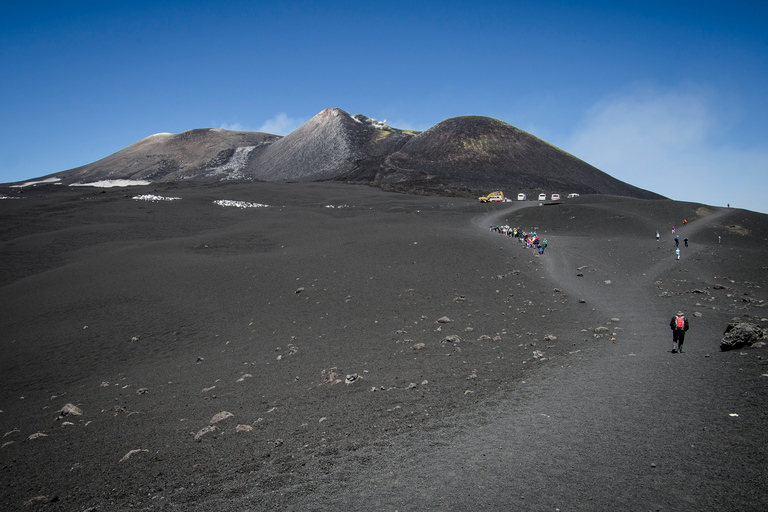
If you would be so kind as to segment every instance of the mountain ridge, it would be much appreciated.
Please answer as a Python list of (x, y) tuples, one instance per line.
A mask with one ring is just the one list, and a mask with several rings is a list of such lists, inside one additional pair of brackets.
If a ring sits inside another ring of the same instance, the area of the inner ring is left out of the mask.
[(647, 199), (663, 199), (660, 195), (621, 181), (536, 136), (497, 119), (480, 116), (451, 117), (422, 132), (398, 129), (360, 114), (351, 115), (339, 108), (327, 108), (286, 136), (257, 132), (234, 131), (212, 128), (191, 130), (177, 134), (155, 134), (93, 163), (48, 175), (69, 184), (111, 179), (126, 179), (166, 182), (188, 180), (236, 180), (282, 182), (333, 181), (369, 185), (405, 193), (454, 196), (472, 196), (501, 188), (509, 193), (609, 194)]

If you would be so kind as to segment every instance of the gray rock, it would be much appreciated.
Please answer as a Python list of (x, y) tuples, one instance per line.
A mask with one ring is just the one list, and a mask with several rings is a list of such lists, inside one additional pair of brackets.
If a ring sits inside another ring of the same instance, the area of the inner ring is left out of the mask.
[(725, 351), (742, 348), (747, 346), (751, 346), (756, 342), (766, 337), (766, 332), (758, 325), (745, 322), (739, 322), (737, 323), (730, 323), (724, 332), (724, 336), (720, 344), (721, 351)]

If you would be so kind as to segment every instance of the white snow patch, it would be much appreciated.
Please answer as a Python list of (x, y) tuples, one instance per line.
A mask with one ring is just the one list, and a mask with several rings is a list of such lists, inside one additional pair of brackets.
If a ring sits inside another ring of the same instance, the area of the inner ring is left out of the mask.
[(166, 201), (180, 200), (182, 198), (178, 197), (158, 196), (156, 195), (147, 194), (135, 196), (131, 199), (138, 200), (142, 200), (155, 202)]
[(22, 184), (15, 185), (11, 185), (12, 188), (21, 188), (35, 185), (39, 184), (52, 183), (56, 183), (62, 180), (59, 178), (47, 178), (47, 179), (35, 181), (29, 181)]
[(91, 186), (101, 188), (121, 187), (132, 186), (139, 186), (150, 185), (151, 183), (150, 181), (142, 180), (131, 180), (118, 179), (114, 180), (105, 180), (93, 182), (83, 183), (74, 183), (69, 186)]
[(248, 202), (231, 200), (215, 200), (214, 203), (221, 206), (227, 207), (248, 208), (268, 207), (268, 205), (257, 203)]
[(342, 205), (325, 205), (325, 208), (335, 209), (336, 208), (348, 208), (351, 206), (344, 204)]

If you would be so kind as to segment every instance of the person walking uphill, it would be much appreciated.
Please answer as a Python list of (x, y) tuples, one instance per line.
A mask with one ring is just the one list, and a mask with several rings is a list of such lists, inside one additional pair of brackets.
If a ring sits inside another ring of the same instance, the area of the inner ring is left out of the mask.
[(689, 324), (682, 311), (680, 311), (671, 319), (670, 324), (673, 334), (673, 346), (672, 353), (682, 353), (682, 348), (684, 341), (685, 333), (689, 328)]

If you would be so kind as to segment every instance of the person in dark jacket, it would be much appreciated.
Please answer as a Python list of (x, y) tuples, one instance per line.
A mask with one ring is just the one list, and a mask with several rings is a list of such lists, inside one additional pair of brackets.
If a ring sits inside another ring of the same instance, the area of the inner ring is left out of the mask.
[(670, 327), (673, 333), (673, 346), (672, 353), (682, 353), (682, 348), (684, 341), (685, 333), (689, 328), (689, 324), (682, 311), (678, 311), (677, 315), (673, 317), (670, 322)]

